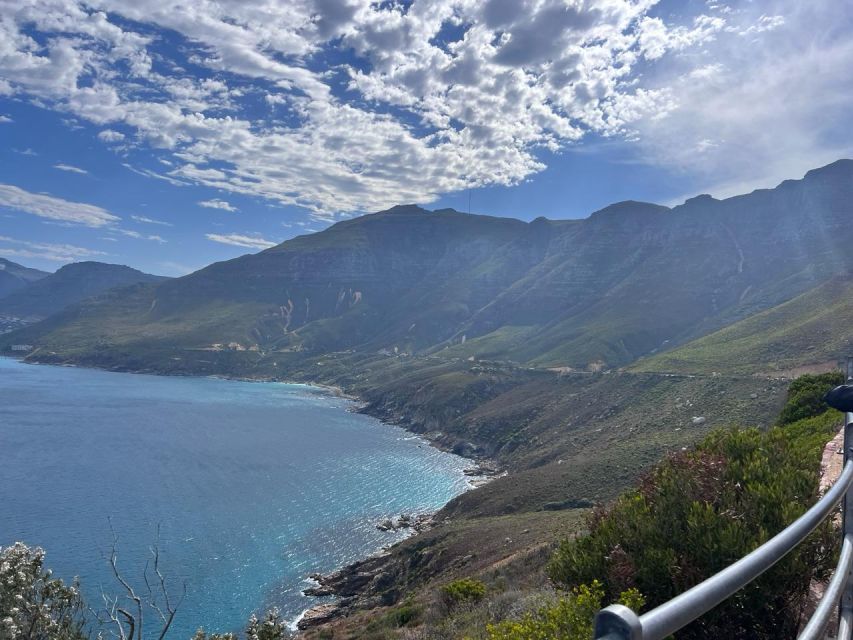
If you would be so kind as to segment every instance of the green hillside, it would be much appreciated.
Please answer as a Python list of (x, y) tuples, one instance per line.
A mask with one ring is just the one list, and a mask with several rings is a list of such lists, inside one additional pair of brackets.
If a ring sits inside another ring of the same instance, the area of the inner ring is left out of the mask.
[(632, 369), (636, 371), (656, 372), (749, 374), (760, 373), (774, 374), (789, 373), (798, 368), (807, 366), (832, 367), (842, 357), (853, 352), (853, 279), (846, 277), (836, 277), (816, 288), (772, 309), (757, 314), (723, 329), (673, 350), (640, 360)]

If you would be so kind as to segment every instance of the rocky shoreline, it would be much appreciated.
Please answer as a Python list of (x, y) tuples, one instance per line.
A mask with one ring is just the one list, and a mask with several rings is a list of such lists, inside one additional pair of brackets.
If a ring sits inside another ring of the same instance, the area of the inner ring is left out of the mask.
[[(376, 553), (328, 574), (313, 574), (308, 577), (316, 582), (317, 586), (302, 590), (307, 597), (336, 597), (336, 602), (325, 602), (309, 608), (293, 623), (298, 631), (313, 628), (345, 616), (356, 610), (392, 604), (387, 589), (393, 584), (394, 576), (388, 566), (389, 546)], [(186, 377), (211, 377), (244, 382), (273, 382), (311, 386), (354, 403), (350, 410), (368, 415), (388, 425), (398, 427), (423, 438), (428, 444), (440, 450), (471, 460), (473, 465), (463, 470), (470, 489), (475, 489), (507, 473), (494, 462), (486, 458), (474, 443), (453, 441), (438, 431), (425, 431), (413, 420), (386, 410), (359, 395), (353, 394), (338, 386), (305, 380), (289, 380), (272, 377), (256, 377), (217, 375), (201, 375), (190, 373), (169, 373), (152, 368), (82, 366), (115, 372)], [(377, 529), (384, 531), (410, 530), (412, 536), (424, 532), (436, 525), (435, 514), (402, 515), (384, 519), (376, 524)], [(44, 364), (52, 366), (81, 366), (75, 363), (19, 358), (33, 364)]]
[[(322, 625), (347, 615), (356, 610), (392, 604), (393, 600), (387, 590), (396, 581), (388, 547), (376, 554), (327, 574), (314, 573), (307, 577), (317, 584), (302, 591), (308, 597), (335, 597), (335, 601), (318, 604), (304, 611), (294, 626), (299, 630), (305, 630)], [(378, 530), (389, 532), (407, 530), (413, 535), (425, 532), (441, 524), (433, 514), (402, 515), (384, 519), (375, 525)], [(473, 490), (506, 473), (492, 463), (483, 461), (462, 471), (469, 480), (469, 485)]]

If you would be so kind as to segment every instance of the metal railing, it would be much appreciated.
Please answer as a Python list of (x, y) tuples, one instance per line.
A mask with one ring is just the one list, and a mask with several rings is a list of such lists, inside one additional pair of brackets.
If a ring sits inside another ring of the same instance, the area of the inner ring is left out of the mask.
[[(595, 639), (600, 640), (663, 640), (724, 601), (765, 572), (791, 551), (842, 503), (842, 544), (839, 562), (827, 587), (811, 618), (799, 635), (798, 640), (818, 640), (823, 638), (835, 611), (840, 613), (836, 640), (853, 640), (853, 584), (849, 580), (853, 563), (853, 491), (849, 491), (853, 478), (853, 413), (846, 413), (844, 433), (844, 464), (842, 473), (830, 490), (802, 516), (770, 540), (725, 569), (669, 601), (641, 615), (622, 605), (612, 605), (599, 611), (595, 620)], [(847, 381), (853, 383), (853, 358), (847, 358)]]

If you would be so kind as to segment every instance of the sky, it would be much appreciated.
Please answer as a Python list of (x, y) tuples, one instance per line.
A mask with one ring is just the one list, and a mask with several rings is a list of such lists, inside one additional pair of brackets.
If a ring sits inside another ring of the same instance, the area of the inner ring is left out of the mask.
[(613, 202), (630, 199), (673, 205), (701, 192), (723, 197), (770, 186), (853, 153), (853, 4), (836, 0), (423, 0), (370, 2), (365, 0), (87, 0), (0, 0), (0, 257), (51, 271), (70, 261), (92, 260), (125, 264), (153, 273), (180, 276), (213, 262), (260, 250), (350, 217), (404, 203), (526, 219), (583, 217)]

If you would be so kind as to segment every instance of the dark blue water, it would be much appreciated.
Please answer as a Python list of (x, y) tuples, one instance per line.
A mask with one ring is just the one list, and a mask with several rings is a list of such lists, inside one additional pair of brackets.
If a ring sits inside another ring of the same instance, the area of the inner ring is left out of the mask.
[(174, 594), (186, 580), (188, 590), (169, 638), (188, 638), (199, 626), (219, 632), (240, 629), (252, 612), (275, 604), (290, 618), (317, 602), (301, 596), (307, 574), (332, 570), (397, 540), (401, 534), (379, 532), (374, 525), (385, 516), (434, 510), (465, 489), (464, 459), (438, 451), (400, 429), (349, 411), (350, 404), (321, 390), (299, 385), (124, 374), (73, 368), (28, 365), (0, 357), (0, 546), (19, 540), (45, 548), (48, 564), (62, 577), (80, 576), (87, 598), (100, 600), (100, 592), (121, 593), (104, 558), (112, 543), (109, 519), (118, 537), (119, 567), (138, 587), (158, 522), (161, 527), (161, 561)]

